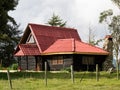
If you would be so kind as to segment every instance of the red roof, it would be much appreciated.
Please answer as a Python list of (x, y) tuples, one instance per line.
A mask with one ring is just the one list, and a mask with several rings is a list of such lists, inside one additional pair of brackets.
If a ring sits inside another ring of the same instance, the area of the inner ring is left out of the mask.
[(61, 39), (73, 38), (81, 41), (81, 40), (78, 34), (76, 29), (66, 28), (57, 27), (49, 26), (41, 25), (33, 24), (29, 24), (29, 26), (32, 31), (39, 46), (39, 48), (41, 51), (42, 52), (45, 50), (55, 42), (56, 40)]
[(32, 44), (20, 44), (19, 47), (20, 50), (16, 53), (15, 52), (15, 56), (19, 56), (30, 55), (30, 56), (33, 55), (40, 55), (40, 52), (37, 46), (38, 45)]
[[(67, 54), (71, 53), (70, 54), (74, 53), (83, 54), (94, 54), (94, 55), (98, 54), (102, 55), (106, 55), (109, 53), (101, 49), (94, 46), (92, 46), (86, 43), (83, 43), (80, 38), (76, 29), (66, 28), (57, 27), (49, 26), (34, 24), (29, 24), (26, 29), (23, 36), (20, 41), (20, 43), (15, 52), (15, 56), (32, 55), (41, 55), (56, 54), (61, 53), (61, 54), (65, 53)], [(36, 43), (34, 44), (31, 43), (27, 44), (26, 42), (29, 36), (29, 34), (33, 35), (34, 38)]]
[(72, 53), (81, 54), (90, 54), (99, 55), (97, 54), (102, 55), (107, 55), (108, 53), (108, 52), (103, 50), (103, 49), (96, 47), (86, 43), (73, 39), (60, 39), (58, 40), (46, 50), (42, 53), (45, 55), (47, 54), (47, 55), (51, 54), (49, 55), (54, 54), (68, 54)]

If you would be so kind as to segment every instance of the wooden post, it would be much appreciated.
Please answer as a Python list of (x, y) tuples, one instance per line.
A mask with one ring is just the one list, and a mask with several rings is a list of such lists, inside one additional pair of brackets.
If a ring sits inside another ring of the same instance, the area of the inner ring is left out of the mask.
[(47, 62), (45, 60), (45, 84), (47, 87)]
[(9, 70), (7, 70), (7, 74), (10, 87), (11, 90), (12, 88), (12, 84), (10, 76)]
[(96, 64), (96, 81), (99, 81), (99, 73), (98, 68), (98, 64)]
[(26, 59), (27, 67), (26, 67), (28, 71), (28, 56), (26, 56)]
[(73, 84), (74, 82), (74, 76), (73, 65), (71, 65), (71, 78)]
[(116, 65), (117, 71), (116, 69), (117, 73), (117, 80), (119, 80), (119, 63), (117, 61)]

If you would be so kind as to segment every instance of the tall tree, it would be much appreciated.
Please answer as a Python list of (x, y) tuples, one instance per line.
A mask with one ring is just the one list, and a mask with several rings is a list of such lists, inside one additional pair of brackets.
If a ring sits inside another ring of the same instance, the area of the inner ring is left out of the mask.
[(99, 45), (99, 44), (102, 40), (103, 39), (96, 40), (96, 38), (95, 40), (96, 36), (94, 32), (95, 32), (89, 25), (89, 36), (88, 43), (92, 45)]
[[(120, 15), (113, 15), (113, 12), (110, 8), (109, 10), (103, 11), (100, 15), (100, 22), (99, 20), (100, 23), (105, 22), (106, 22), (111, 33), (113, 39), (113, 43), (114, 49), (113, 47), (115, 55), (116, 59), (117, 71), (117, 79), (119, 79), (119, 60), (120, 46)], [(114, 4), (115, 3), (120, 9), (120, 0), (112, 0)]]
[(53, 17), (52, 15), (51, 19), (48, 20), (48, 24), (52, 26), (65, 27), (66, 25), (66, 20), (64, 23), (62, 19), (59, 19), (61, 18), (57, 15), (53, 14)]
[(21, 30), (18, 30), (19, 25), (17, 25), (17, 24), (13, 17), (12, 17), (8, 14), (10, 10), (11, 11), (15, 10), (15, 8), (18, 4), (18, 0), (0, 0), (0, 62), (2, 62), (2, 65), (5, 66), (9, 66), (12, 62), (14, 59), (13, 55), (14, 49), (16, 45), (18, 42), (20, 31)]

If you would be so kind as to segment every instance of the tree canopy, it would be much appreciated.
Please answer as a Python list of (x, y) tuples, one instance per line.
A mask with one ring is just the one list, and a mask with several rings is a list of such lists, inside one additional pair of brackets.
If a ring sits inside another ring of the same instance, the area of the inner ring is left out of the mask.
[(18, 4), (18, 0), (0, 0), (0, 62), (2, 62), (2, 65), (5, 66), (9, 66), (12, 62), (14, 58), (13, 55), (14, 49), (16, 45), (18, 42), (19, 38), (20, 30), (18, 30), (19, 25), (17, 25), (16, 20), (15, 22), (14, 18), (9, 15), (9, 11), (11, 11), (15, 10), (15, 8)]
[[(116, 59), (117, 71), (119, 71), (119, 60), (120, 46), (120, 15), (113, 15), (113, 10), (111, 9), (107, 10), (106, 10), (100, 13), (100, 18), (99, 22), (102, 23), (102, 22), (106, 22), (108, 26), (108, 28), (110, 31), (112, 38), (114, 47), (113, 50), (114, 48), (114, 52)], [(114, 4), (118, 6), (120, 10), (120, 0), (112, 0)], [(118, 73), (117, 75), (119, 75)], [(118, 79), (118, 76), (117, 77)]]
[(52, 26), (65, 27), (66, 25), (66, 20), (64, 23), (62, 19), (59, 19), (61, 18), (57, 15), (53, 14), (53, 17), (52, 15), (51, 19), (48, 20), (48, 24)]

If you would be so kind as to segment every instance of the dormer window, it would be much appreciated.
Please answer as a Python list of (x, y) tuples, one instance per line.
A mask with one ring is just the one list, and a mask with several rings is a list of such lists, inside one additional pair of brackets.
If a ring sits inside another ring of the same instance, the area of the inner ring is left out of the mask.
[(26, 43), (35, 43), (35, 40), (32, 34), (30, 34), (28, 38)]

